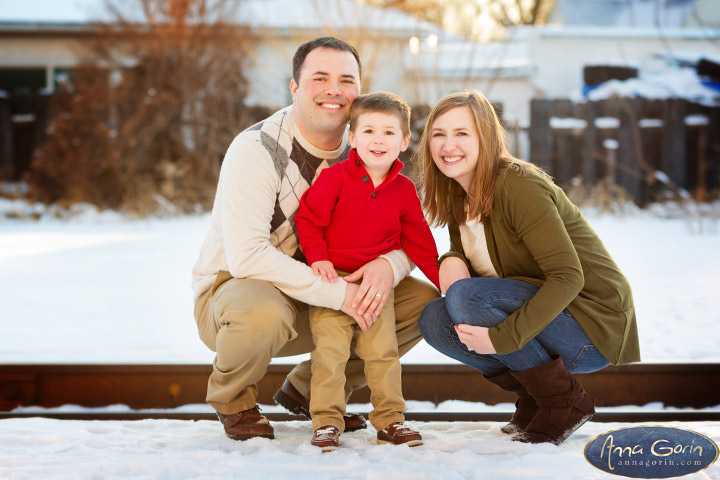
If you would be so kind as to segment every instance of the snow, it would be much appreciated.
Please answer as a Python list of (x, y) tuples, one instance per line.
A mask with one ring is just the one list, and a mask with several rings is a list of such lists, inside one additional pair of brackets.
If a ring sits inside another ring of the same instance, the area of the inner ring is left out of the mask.
[(639, 97), (647, 99), (657, 99), (682, 98), (709, 106), (716, 105), (720, 102), (720, 96), (717, 91), (703, 84), (693, 68), (675, 68), (662, 71), (652, 71), (642, 72), (638, 78), (632, 78), (624, 81), (616, 80), (607, 81), (590, 91), (587, 96), (588, 100), (596, 101), (607, 99), (615, 95), (622, 97)]
[[(551, 445), (530, 445), (514, 442), (499, 430), (501, 424), (496, 422), (412, 422), (424, 437), (424, 445), (416, 447), (376, 445), (374, 428), (342, 435), (340, 450), (325, 454), (310, 444), (311, 426), (309, 421), (274, 422), (275, 440), (255, 439), (236, 443), (222, 435), (218, 421), (143, 420), (130, 422), (57, 420), (34, 418), (0, 420), (0, 478), (11, 480), (34, 479), (52, 480), (67, 479), (221, 479), (232, 478), (255, 479), (345, 479), (352, 478), (401, 480), (422, 479), (601, 479), (610, 477), (589, 464), (582, 455), (585, 445), (598, 435), (628, 425), (593, 423), (584, 425), (559, 447)], [(693, 430), (717, 441), (720, 437), (720, 423), (693, 423), (663, 425)], [(720, 464), (716, 463), (707, 469), (684, 479), (720, 479)]]
[[(100, 213), (87, 206), (68, 210), (0, 200), (0, 285), (3, 302), (0, 344), (0, 363), (210, 363), (213, 355), (199, 341), (193, 324), (189, 273), (210, 220), (206, 215), (133, 220), (114, 212)], [(92, 421), (27, 418), (0, 420), (0, 480), (127, 479), (223, 479), (227, 478), (310, 479), (364, 478), (369, 479), (601, 479), (609, 476), (591, 466), (582, 455), (586, 444), (598, 435), (628, 424), (588, 422), (560, 446), (517, 444), (501, 433), (499, 422), (410, 422), (423, 434), (425, 445), (413, 448), (376, 445), (374, 429), (342, 435), (340, 450), (325, 455), (309, 444), (312, 428), (309, 421), (273, 422), (277, 438), (235, 442), (225, 437), (218, 422), (169, 420)], [(654, 206), (648, 212), (626, 207), (624, 215), (608, 215), (586, 210), (586, 214), (630, 280), (636, 300), (644, 361), (720, 361), (715, 334), (720, 326), (718, 235), (718, 204), (696, 218), (681, 218), (668, 206)], [(429, 402), (408, 401), (408, 411), (510, 411), (512, 406), (448, 401), (436, 406)], [(455, 363), (422, 343), (402, 359), (404, 363)], [(670, 423), (664, 425), (693, 430), (720, 442), (720, 422)], [(86, 411), (127, 412), (129, 408), (121, 404), (95, 409), (67, 405), (53, 411), (70, 412)], [(720, 463), (685, 478), (692, 479), (720, 479)], [(179, 407), (176, 412), (213, 412), (204, 404)], [(441, 251), (447, 247), (446, 232), (434, 230)], [(663, 405), (651, 404), (627, 409), (660, 410)], [(370, 405), (349, 405), (351, 411), (369, 411)], [(260, 406), (266, 412), (283, 412), (280, 406)], [(39, 412), (39, 407), (21, 407), (15, 412)], [(297, 356), (283, 361), (295, 363)]]
[[(208, 214), (135, 220), (114, 212), (98, 212), (88, 206), (65, 210), (0, 199), (0, 288), (4, 312), (0, 318), (0, 363), (211, 363), (214, 355), (198, 339), (192, 313), (190, 273), (209, 223)], [(687, 361), (720, 361), (715, 333), (720, 332), (720, 258), (717, 254), (719, 205), (689, 211), (671, 204), (642, 211), (632, 208), (617, 216), (585, 210), (586, 215), (631, 283), (636, 304), (643, 360), (660, 362)], [(404, 363), (456, 363), (422, 342), (403, 358)], [(439, 251), (446, 251), (449, 242), (445, 230), (434, 230)], [(277, 363), (296, 363), (302, 356), (273, 360)]]

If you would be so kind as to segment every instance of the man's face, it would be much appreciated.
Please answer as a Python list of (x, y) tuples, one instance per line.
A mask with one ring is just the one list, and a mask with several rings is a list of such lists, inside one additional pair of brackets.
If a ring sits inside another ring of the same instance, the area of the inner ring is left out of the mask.
[[(349, 111), (351, 104), (360, 94), (359, 66), (351, 52), (324, 48), (313, 49), (306, 57), (301, 68), (298, 84), (293, 78), (290, 84), (293, 101), (293, 113), (294, 119), (301, 132), (312, 142), (317, 137), (339, 136), (337, 140), (338, 145), (349, 118)], [(319, 148), (329, 149), (322, 145), (315, 145)]]

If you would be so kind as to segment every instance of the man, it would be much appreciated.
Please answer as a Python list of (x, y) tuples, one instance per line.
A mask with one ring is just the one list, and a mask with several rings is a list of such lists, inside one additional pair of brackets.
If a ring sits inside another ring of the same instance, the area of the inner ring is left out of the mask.
[[(350, 105), (360, 93), (361, 67), (357, 51), (346, 43), (331, 37), (322, 37), (300, 45), (293, 58), (293, 78), (290, 83), (293, 104), (238, 135), (228, 149), (222, 166), (209, 229), (193, 271), (194, 311), (200, 337), (207, 346), (217, 353), (208, 385), (207, 402), (215, 408), (228, 436), (237, 440), (259, 437), (273, 438), (273, 428), (256, 406), (257, 383), (264, 375), (271, 358), (310, 352), (313, 348), (308, 322), (308, 304), (342, 310), (368, 329), (377, 318), (391, 289), (395, 286), (396, 329), (400, 356), (421, 340), (417, 320), (425, 304), (439, 295), (436, 289), (424, 282), (406, 277), (412, 267), (404, 252), (395, 250), (368, 263), (351, 275), (333, 283), (325, 282), (308, 267), (300, 250), (293, 220), (302, 195), (323, 169), (347, 157), (348, 145), (346, 130)], [(296, 366), (274, 398), (289, 410), (310, 416), (308, 410), (311, 370), (309, 360)], [(352, 354), (346, 368), (346, 398), (355, 389), (364, 386), (363, 362)], [(365, 418), (358, 414), (345, 416), (346, 432), (366, 427)]]

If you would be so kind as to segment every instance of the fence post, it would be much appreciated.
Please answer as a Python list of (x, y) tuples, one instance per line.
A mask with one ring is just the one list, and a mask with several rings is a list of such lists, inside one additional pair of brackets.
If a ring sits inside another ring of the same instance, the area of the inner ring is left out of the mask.
[(687, 105), (685, 100), (681, 99), (667, 99), (664, 105), (663, 120), (664, 124), (663, 133), (663, 145), (661, 163), (661, 168), (664, 173), (668, 175), (675, 185), (682, 188), (687, 188), (686, 144), (686, 134), (685, 117)]
[(12, 179), (14, 175), (13, 166), (13, 141), (9, 97), (6, 91), (0, 90), (0, 179), (8, 180)]
[(529, 135), (530, 145), (530, 161), (535, 164), (541, 167), (552, 176), (553, 174), (553, 135), (550, 120), (552, 113), (552, 101), (544, 99), (531, 99), (531, 122)]
[(642, 139), (639, 122), (639, 114), (642, 110), (641, 100), (630, 98), (622, 98), (617, 100), (622, 103), (619, 112), (620, 127), (618, 133), (618, 163), (617, 176), (618, 184), (624, 188), (637, 205), (643, 206), (645, 202), (643, 175), (638, 156), (642, 154)]
[(720, 107), (707, 108), (707, 114), (709, 121), (707, 128), (708, 136), (707, 159), (707, 188), (711, 191), (720, 187), (720, 136), (716, 134), (720, 131)]
[(584, 118), (586, 125), (584, 136), (584, 141), (581, 172), (583, 183), (587, 186), (593, 185), (599, 178), (597, 164), (598, 160), (595, 158), (598, 135), (597, 128), (594, 121), (597, 117), (597, 106), (596, 102), (588, 100), (584, 105)]
[[(572, 176), (573, 150), (573, 132), (572, 128), (552, 128), (554, 148), (553, 161), (553, 175), (556, 181), (559, 185), (568, 186)], [(558, 99), (553, 101), (553, 117), (562, 118), (571, 118), (573, 115), (573, 107), (572, 102), (568, 99)]]

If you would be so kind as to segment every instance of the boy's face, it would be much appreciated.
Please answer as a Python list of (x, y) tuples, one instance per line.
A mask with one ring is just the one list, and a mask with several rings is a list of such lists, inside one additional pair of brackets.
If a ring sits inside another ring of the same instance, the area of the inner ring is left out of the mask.
[(360, 115), (357, 120), (356, 128), (349, 132), (349, 140), (352, 147), (356, 148), (360, 157), (365, 164), (367, 169), (379, 170), (388, 169), (401, 152), (407, 149), (409, 142), (409, 135), (405, 136), (402, 131), (400, 120), (396, 115), (380, 112), (368, 112)]

